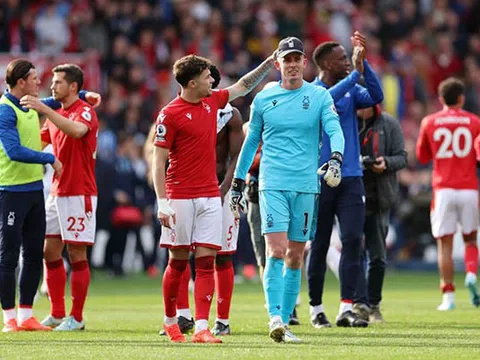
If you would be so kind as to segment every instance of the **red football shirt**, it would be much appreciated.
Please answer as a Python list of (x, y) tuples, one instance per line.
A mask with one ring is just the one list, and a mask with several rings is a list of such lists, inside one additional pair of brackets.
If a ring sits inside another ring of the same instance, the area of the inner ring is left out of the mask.
[(156, 122), (155, 146), (169, 148), (169, 165), (166, 177), (166, 194), (169, 199), (189, 199), (203, 197), (216, 197), (220, 196), (216, 171), (216, 139), (217, 111), (224, 108), (228, 102), (229, 94), (228, 90), (218, 90), (212, 92), (212, 96), (204, 98), (200, 103), (190, 103), (178, 96), (161, 110)]
[(52, 195), (61, 196), (73, 196), (82, 195), (97, 196), (97, 189), (95, 175), (95, 160), (97, 144), (98, 126), (98, 121), (96, 113), (91, 106), (79, 99), (68, 108), (60, 108), (57, 112), (61, 115), (72, 121), (84, 123), (90, 129), (82, 138), (76, 139), (67, 135), (57, 128), (48, 118), (41, 131), (41, 138), (43, 142), (52, 143), (54, 155), (63, 163), (63, 169), (59, 178), (54, 175), (52, 186), (50, 191)]
[(434, 189), (446, 188), (459, 189), (478, 189), (478, 183), (476, 165), (476, 154), (474, 148), (474, 140), (480, 133), (480, 119), (473, 114), (463, 110), (453, 109), (445, 109), (441, 111), (430, 115), (422, 120), (420, 131), (416, 146), (416, 154), (420, 163), (427, 163), (433, 159), (433, 164), (432, 185)]

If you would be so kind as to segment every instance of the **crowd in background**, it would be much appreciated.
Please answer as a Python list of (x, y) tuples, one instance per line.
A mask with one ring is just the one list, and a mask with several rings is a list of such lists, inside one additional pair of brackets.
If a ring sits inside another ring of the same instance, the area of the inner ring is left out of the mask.
[[(429, 112), (439, 109), (436, 91), (438, 84), (448, 76), (457, 75), (467, 84), (466, 110), (480, 114), (480, 1), (476, 0), (377, 0), (120, 0), (39, 0), (35, 1), (7, 0), (0, 2), (0, 53), (26, 54), (33, 59), (43, 56), (54, 60), (64, 53), (80, 53), (86, 64), (95, 63), (99, 71), (91, 65), (86, 85), (103, 95), (102, 105), (98, 110), (100, 124), (97, 173), (99, 189), (98, 227), (112, 231), (111, 212), (120, 205), (134, 205), (142, 211), (145, 224), (154, 224), (154, 194), (147, 180), (147, 167), (142, 156), (142, 148), (147, 133), (159, 110), (177, 94), (178, 87), (171, 75), (172, 62), (184, 55), (193, 53), (210, 58), (221, 70), (223, 78), (220, 87), (227, 86), (258, 64), (273, 51), (281, 37), (296, 36), (303, 39), (309, 59), (315, 46), (324, 41), (337, 41), (350, 50), (350, 35), (357, 29), (368, 36), (367, 58), (382, 81), (385, 97), (382, 107), (400, 120), (403, 129), (408, 155), (408, 167), (399, 173), (403, 198), (392, 216), (397, 242), (392, 258), (422, 258), (424, 248), (433, 242), (429, 228), (430, 168), (417, 165), (414, 148), (421, 119)], [(239, 108), (246, 122), (253, 94), (235, 101), (233, 105)], [(310, 61), (306, 74), (306, 81), (314, 80), (316, 70)], [(46, 75), (42, 85), (42, 95), (48, 95), (50, 80)], [(147, 268), (154, 261), (145, 255), (143, 264)], [(279, 76), (273, 70), (266, 81), (276, 80)], [(120, 229), (137, 229), (141, 222)]]

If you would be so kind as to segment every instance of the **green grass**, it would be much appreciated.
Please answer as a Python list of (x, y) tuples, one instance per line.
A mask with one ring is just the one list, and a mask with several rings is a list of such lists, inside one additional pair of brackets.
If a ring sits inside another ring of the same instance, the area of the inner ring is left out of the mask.
[[(172, 344), (165, 338), (158, 335), (163, 319), (160, 279), (152, 280), (142, 276), (119, 280), (108, 279), (97, 272), (92, 283), (86, 309), (87, 331), (71, 333), (22, 333), (0, 334), (0, 359), (169, 359), (173, 360), (188, 359), (343, 359), (471, 359), (480, 358), (480, 311), (469, 304), (467, 291), (461, 286), (463, 279), (458, 276), (457, 309), (449, 313), (442, 313), (435, 310), (441, 299), (438, 287), (437, 275), (433, 273), (388, 273), (385, 286), (383, 310), (387, 323), (362, 329), (331, 328), (318, 330), (308, 324), (308, 297), (304, 286), (302, 293), (302, 304), (298, 310), (302, 325), (293, 328), (294, 333), (304, 340), (304, 344), (278, 344), (271, 341), (267, 334), (267, 317), (260, 284), (243, 284), (236, 287), (232, 307), (231, 324), (234, 335), (227, 337), (222, 345)], [(329, 318), (333, 321), (338, 309), (339, 286), (335, 279), (329, 277), (326, 288), (325, 304)], [(47, 314), (49, 306), (46, 299), (42, 298), (35, 306), (34, 312), (40, 318)]]

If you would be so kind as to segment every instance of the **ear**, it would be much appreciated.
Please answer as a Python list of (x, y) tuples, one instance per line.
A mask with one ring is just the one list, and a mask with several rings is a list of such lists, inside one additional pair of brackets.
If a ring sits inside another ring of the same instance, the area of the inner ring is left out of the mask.
[(440, 96), (438, 96), (438, 99), (439, 101), (442, 105), (443, 107), (445, 104), (444, 99)]
[(308, 61), (307, 57), (305, 56), (304, 55), (304, 59), (303, 63), (304, 67), (307, 65)]
[(196, 80), (192, 79), (188, 82), (187, 87), (188, 88), (195, 88), (197, 84)]
[(274, 65), (276, 69), (280, 71), (281, 70), (280, 67), (280, 63), (278, 59), (276, 61), (275, 59)]
[(322, 65), (321, 68), (322, 68), (329, 71), (331, 70), (331, 65), (330, 61), (326, 60), (324, 60), (321, 65)]

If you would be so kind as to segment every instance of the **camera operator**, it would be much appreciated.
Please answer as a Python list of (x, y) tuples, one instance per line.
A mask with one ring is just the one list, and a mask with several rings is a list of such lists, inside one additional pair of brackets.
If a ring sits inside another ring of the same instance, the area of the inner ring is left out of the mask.
[(390, 115), (381, 111), (378, 105), (377, 106), (364, 109), (358, 111), (359, 131), (363, 171), (363, 176), (366, 198), (366, 213), (364, 229), (365, 243), (365, 249), (363, 257), (363, 264), (367, 255), (369, 259), (368, 266), (368, 277), (365, 276), (365, 267), (362, 266), (357, 285), (357, 290), (354, 307), (354, 312), (365, 320), (372, 322), (384, 322), (380, 309), (380, 302), (382, 298), (382, 290), (386, 265), (386, 238), (388, 230), (390, 211), (398, 199), (399, 190), (396, 172), (406, 166), (407, 161), (402, 130), (398, 121)]

